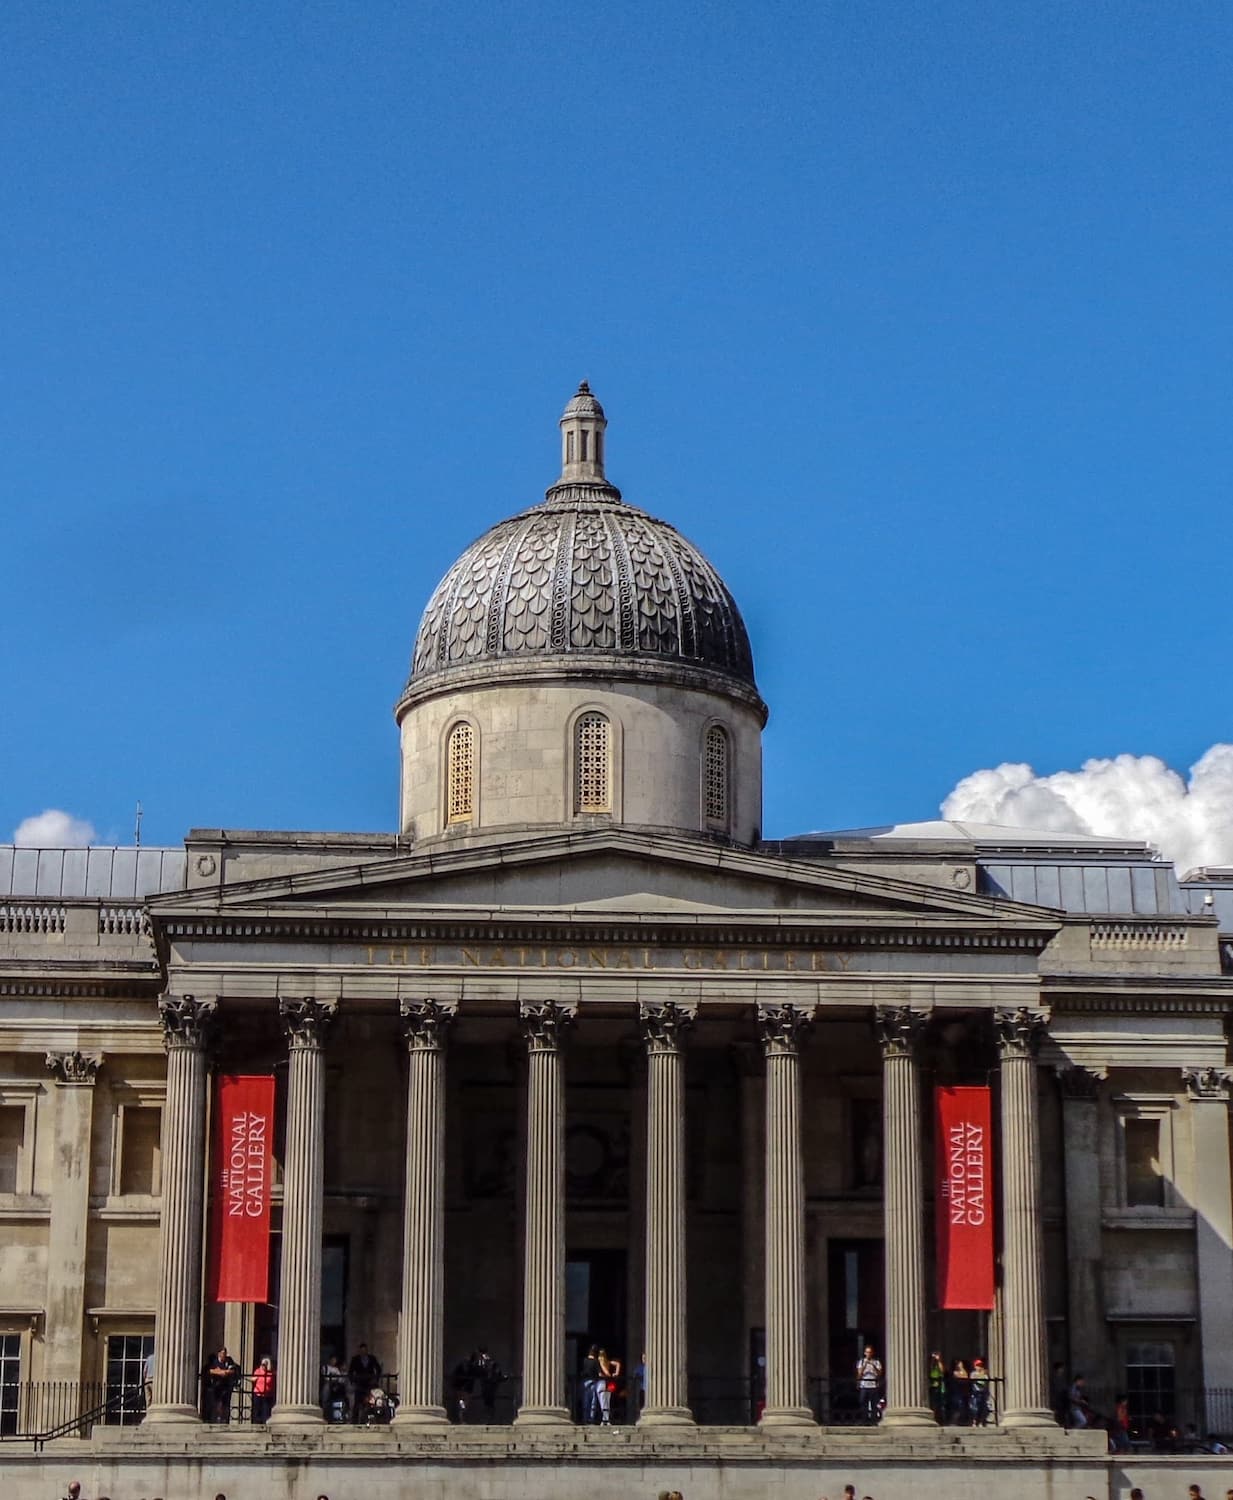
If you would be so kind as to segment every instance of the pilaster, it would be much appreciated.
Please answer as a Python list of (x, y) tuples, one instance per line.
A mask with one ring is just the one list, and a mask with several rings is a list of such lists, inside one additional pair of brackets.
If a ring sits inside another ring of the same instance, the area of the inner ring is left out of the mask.
[(101, 1054), (74, 1052), (46, 1054), (46, 1066), (56, 1081), (54, 1117), (54, 1174), (52, 1182), (47, 1280), (44, 1377), (49, 1380), (78, 1381), (82, 1378), (86, 1271), (94, 1086), (102, 1060)]
[(1087, 1372), (1089, 1380), (1102, 1384), (1100, 1373), (1108, 1366), (1109, 1357), (1102, 1274), (1102, 1206), (1098, 1107), (1100, 1075), (1077, 1065), (1057, 1069), (1062, 1108), (1067, 1274), (1067, 1318), (1069, 1370)]
[[(1194, 1152), (1194, 1196), (1199, 1318), (1204, 1389), (1209, 1393), (1233, 1386), (1233, 1202), (1231, 1198), (1228, 1110), (1230, 1075), (1226, 1070), (1208, 1067), (1183, 1069), (1182, 1076), (1188, 1096)], [(1206, 1413), (1208, 1430), (1217, 1430), (1221, 1420), (1218, 1410)]]

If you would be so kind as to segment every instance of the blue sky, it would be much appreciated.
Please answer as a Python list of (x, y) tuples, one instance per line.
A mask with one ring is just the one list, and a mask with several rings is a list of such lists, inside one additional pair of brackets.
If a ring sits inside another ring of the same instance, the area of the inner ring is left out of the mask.
[(1010, 759), (1049, 773), (1093, 756), (1152, 753), (1183, 770), (1231, 730), (1225, 679), (1229, 555), (1233, 7), (1221, 4), (626, 3), (622, 6), (262, 3), (60, 5), (11, 0), (0, 19), (0, 140), (7, 191), (0, 233), (0, 568), (6, 632), (0, 659), (0, 839), (27, 815), (60, 806), (125, 842), (140, 797), (148, 842), (174, 842), (191, 826), (392, 829), (396, 817), (397, 743), (393, 715), (422, 604), (457, 552), (494, 521), (537, 500), (556, 474), (558, 410), (584, 375), (608, 409), (608, 470), (630, 500), (672, 521), (717, 563), (745, 612), (771, 720), (766, 737), (767, 833), (929, 817), (961, 776)]

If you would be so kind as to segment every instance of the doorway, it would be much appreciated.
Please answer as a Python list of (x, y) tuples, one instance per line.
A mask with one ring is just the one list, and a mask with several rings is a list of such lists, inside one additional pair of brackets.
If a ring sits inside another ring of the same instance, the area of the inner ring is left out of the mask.
[(856, 1421), (860, 1411), (854, 1370), (866, 1344), (873, 1344), (879, 1358), (884, 1359), (884, 1242), (880, 1239), (833, 1239), (828, 1242), (828, 1324), (829, 1330), (827, 1402), (832, 1422)]
[(576, 1419), (581, 1419), (578, 1371), (589, 1347), (595, 1343), (622, 1361), (620, 1391), (614, 1395), (613, 1416), (616, 1421), (620, 1394), (624, 1390), (628, 1373), (637, 1361), (637, 1353), (625, 1349), (627, 1308), (626, 1253), (623, 1249), (571, 1250), (567, 1253), (565, 1273), (566, 1302), (566, 1368), (568, 1376), (570, 1405)]

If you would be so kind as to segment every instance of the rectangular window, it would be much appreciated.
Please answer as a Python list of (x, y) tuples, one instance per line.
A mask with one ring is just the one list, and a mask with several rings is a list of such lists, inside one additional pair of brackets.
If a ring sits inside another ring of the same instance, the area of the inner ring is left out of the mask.
[(25, 1132), (26, 1110), (23, 1105), (2, 1105), (0, 1109), (0, 1193), (15, 1193), (22, 1190), (22, 1160), (25, 1147)]
[(1160, 1120), (1151, 1118), (1127, 1118), (1123, 1121), (1124, 1135), (1126, 1203), (1127, 1207), (1164, 1207), (1164, 1180), (1160, 1159)]
[(849, 1102), (849, 1157), (851, 1186), (857, 1189), (878, 1188), (882, 1182), (882, 1147), (883, 1125), (881, 1100), (868, 1098), (851, 1098)]
[(123, 1111), (121, 1153), (120, 1192), (124, 1195), (158, 1195), (161, 1190), (161, 1108), (125, 1106)]
[(11, 1435), (17, 1432), (20, 1394), (21, 1337), (18, 1333), (0, 1334), (0, 1435)]
[(1175, 1416), (1176, 1401), (1175, 1384), (1175, 1357), (1172, 1342), (1159, 1342), (1128, 1345), (1126, 1362), (1126, 1389), (1132, 1425), (1142, 1431), (1157, 1413), (1172, 1423)]
[(110, 1404), (103, 1420), (108, 1425), (133, 1425), (141, 1421), (145, 1411), (144, 1368), (147, 1357), (154, 1351), (153, 1334), (120, 1334), (107, 1336), (106, 1351), (105, 1400)]
[(580, 455), (583, 462), (588, 461), (589, 438), (589, 433), (585, 431), (580, 433)]

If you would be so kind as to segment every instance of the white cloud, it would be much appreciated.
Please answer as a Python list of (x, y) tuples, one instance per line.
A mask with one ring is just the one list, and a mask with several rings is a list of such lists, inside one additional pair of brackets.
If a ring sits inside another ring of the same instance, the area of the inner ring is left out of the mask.
[(16, 846), (54, 848), (87, 846), (95, 841), (96, 833), (92, 824), (59, 809), (52, 808), (24, 819), (14, 832), (13, 841)]
[(977, 771), (961, 780), (945, 799), (941, 808), (944, 818), (1066, 833), (1070, 832), (1146, 840), (1177, 865), (1180, 874), (1202, 865), (1233, 865), (1233, 744), (1219, 743), (1210, 747), (1190, 770), (1188, 781), (1157, 757), (1126, 754), (1086, 761), (1081, 769), (1038, 776), (1028, 764), (1010, 763)]

